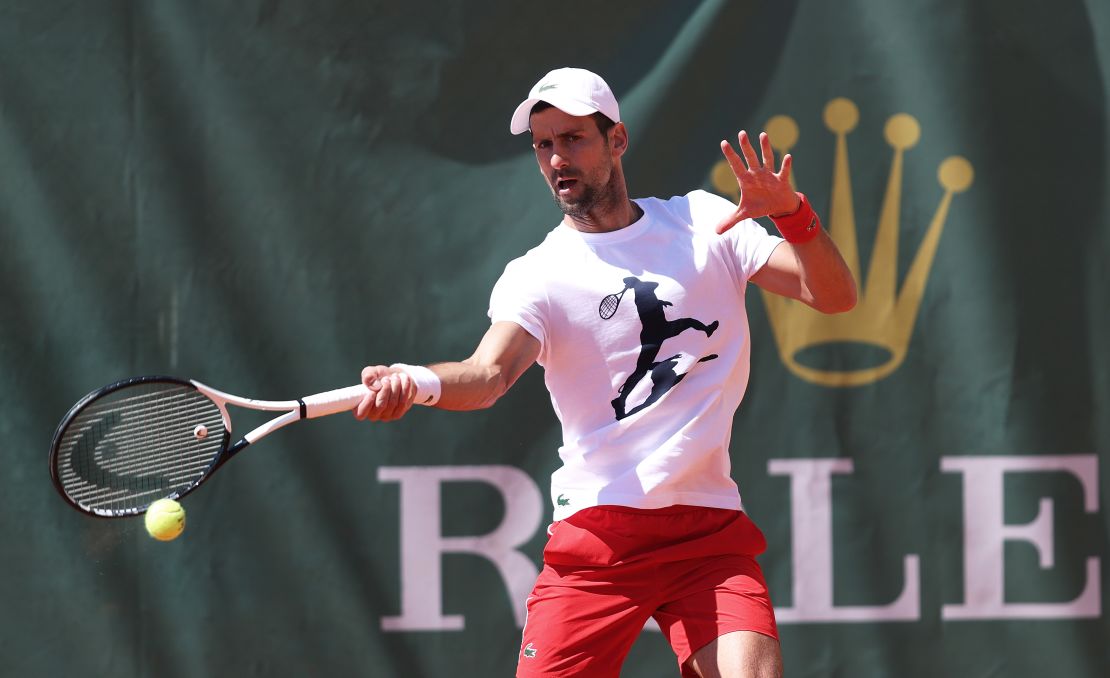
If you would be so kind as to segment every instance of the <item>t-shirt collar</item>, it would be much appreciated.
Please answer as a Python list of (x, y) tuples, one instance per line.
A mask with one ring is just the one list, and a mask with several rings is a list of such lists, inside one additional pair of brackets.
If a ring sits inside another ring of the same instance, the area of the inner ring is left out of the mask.
[(637, 220), (625, 227), (614, 231), (604, 232), (585, 232), (575, 229), (564, 222), (560, 222), (558, 228), (578, 237), (587, 244), (594, 245), (607, 245), (622, 242), (636, 238), (648, 231), (654, 222), (650, 217), (648, 207), (645, 200), (636, 199), (632, 200), (643, 212)]

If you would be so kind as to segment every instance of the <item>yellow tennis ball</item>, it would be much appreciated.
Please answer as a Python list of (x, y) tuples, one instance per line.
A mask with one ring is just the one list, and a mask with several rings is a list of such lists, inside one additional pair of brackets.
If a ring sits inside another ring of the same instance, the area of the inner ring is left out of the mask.
[(154, 538), (160, 541), (170, 541), (179, 536), (185, 529), (186, 518), (184, 509), (178, 502), (168, 498), (163, 498), (152, 503), (148, 508), (145, 515), (145, 526), (149, 534)]

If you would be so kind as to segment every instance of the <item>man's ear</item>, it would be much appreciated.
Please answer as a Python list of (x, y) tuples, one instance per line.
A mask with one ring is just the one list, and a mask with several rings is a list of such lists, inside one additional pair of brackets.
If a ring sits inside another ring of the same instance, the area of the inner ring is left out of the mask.
[(628, 136), (626, 126), (622, 123), (617, 123), (608, 131), (609, 139), (609, 144), (616, 157), (622, 156), (628, 149)]

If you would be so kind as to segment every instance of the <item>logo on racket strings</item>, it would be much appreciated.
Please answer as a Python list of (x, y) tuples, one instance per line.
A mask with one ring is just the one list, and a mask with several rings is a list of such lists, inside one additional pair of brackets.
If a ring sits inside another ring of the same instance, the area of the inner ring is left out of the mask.
[[(128, 462), (133, 462), (132, 455), (123, 455), (110, 435), (123, 419), (119, 412), (110, 411), (83, 426), (72, 444), (68, 444), (68, 468), (73, 477), (81, 480), (89, 487), (99, 487), (114, 490), (127, 490), (139, 482), (153, 491), (167, 490), (170, 485), (163, 474), (134, 475), (127, 473)], [(124, 467), (118, 472), (112, 467), (117, 465)], [(119, 464), (113, 464), (117, 459)]]

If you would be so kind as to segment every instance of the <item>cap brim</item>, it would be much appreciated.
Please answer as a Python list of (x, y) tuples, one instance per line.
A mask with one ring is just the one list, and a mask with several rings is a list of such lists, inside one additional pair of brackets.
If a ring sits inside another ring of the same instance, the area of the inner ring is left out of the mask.
[(538, 97), (526, 99), (517, 107), (511, 119), (510, 130), (512, 134), (517, 135), (527, 132), (530, 128), (530, 116), (532, 108), (541, 101), (549, 104), (570, 115), (577, 116), (586, 116), (598, 112), (597, 108), (581, 101), (560, 99), (556, 97)]

